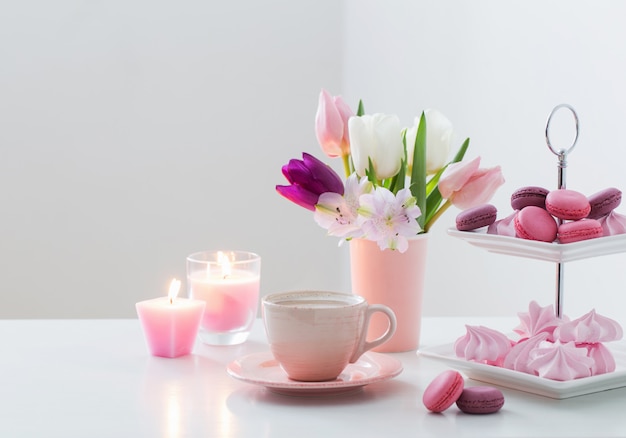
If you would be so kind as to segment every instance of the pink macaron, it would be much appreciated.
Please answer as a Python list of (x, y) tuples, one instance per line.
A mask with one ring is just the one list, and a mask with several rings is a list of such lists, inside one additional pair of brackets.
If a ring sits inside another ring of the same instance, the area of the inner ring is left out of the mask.
[(586, 196), (579, 192), (573, 190), (563, 189), (558, 189), (548, 193), (545, 203), (547, 211), (555, 217), (565, 220), (577, 220), (587, 217), (590, 212), (591, 208), (590, 204)]
[(497, 217), (497, 211), (496, 207), (490, 204), (483, 204), (463, 211), (456, 216), (456, 226), (459, 231), (469, 231), (488, 226), (495, 222)]
[(535, 206), (545, 208), (545, 203), (546, 197), (549, 192), (548, 190), (542, 187), (532, 186), (527, 186), (525, 187), (521, 187), (511, 194), (511, 207), (515, 210), (520, 210), (528, 206)]
[(596, 193), (588, 197), (591, 209), (587, 217), (591, 219), (597, 219), (607, 215), (617, 207), (620, 205), (622, 197), (622, 192), (616, 188), (607, 188)]
[(568, 222), (561, 224), (558, 228), (558, 241), (563, 244), (586, 240), (601, 237), (604, 235), (604, 231), (600, 221), (593, 219), (584, 219), (576, 221)]
[(518, 212), (514, 219), (514, 225), (517, 237), (532, 240), (547, 242), (553, 242), (557, 236), (557, 225), (555, 219), (545, 210), (536, 206), (528, 206)]
[(471, 414), (489, 414), (494, 413), (500, 410), (504, 404), (504, 397), (501, 391), (497, 388), (485, 386), (477, 386), (465, 388), (456, 402), (458, 408), (463, 412)]
[(454, 404), (462, 393), (464, 386), (464, 380), (462, 376), (458, 371), (452, 370), (447, 370), (437, 376), (427, 387), (423, 395), (423, 402), (427, 409), (433, 412), (442, 412)]

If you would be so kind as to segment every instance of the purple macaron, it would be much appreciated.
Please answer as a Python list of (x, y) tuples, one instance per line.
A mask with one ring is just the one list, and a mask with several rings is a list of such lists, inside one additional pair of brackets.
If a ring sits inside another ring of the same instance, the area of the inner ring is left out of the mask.
[(536, 206), (545, 209), (545, 201), (546, 197), (549, 192), (548, 190), (542, 187), (532, 186), (528, 186), (524, 187), (521, 187), (511, 194), (511, 205), (514, 210), (520, 210), (528, 206)]
[(484, 204), (463, 211), (456, 216), (456, 226), (459, 231), (470, 231), (493, 224), (495, 222), (497, 215), (497, 211), (496, 207), (490, 204)]
[(590, 219), (597, 219), (609, 214), (612, 211), (621, 204), (622, 192), (616, 188), (607, 188), (596, 193), (588, 197), (588, 200), (591, 206), (591, 210), (587, 217)]
[(500, 410), (504, 404), (504, 397), (501, 391), (497, 388), (485, 386), (477, 386), (473, 387), (465, 387), (456, 402), (457, 406), (462, 412), (470, 414), (487, 414), (494, 413)]

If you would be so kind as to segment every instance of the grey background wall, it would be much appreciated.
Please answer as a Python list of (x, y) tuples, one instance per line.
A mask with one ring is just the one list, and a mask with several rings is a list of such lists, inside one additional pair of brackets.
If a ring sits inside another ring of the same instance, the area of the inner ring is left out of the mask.
[[(508, 213), (508, 196), (519, 185), (556, 186), (556, 159), (546, 149), (543, 134), (547, 112), (562, 101), (574, 105), (582, 121), (579, 143), (569, 162), (568, 186), (589, 194), (607, 186), (625, 188), (623, 130), (626, 65), (626, 33), (620, 20), (626, 13), (623, 2), (544, 1), (315, 1), (153, 2), (138, 0), (97, 2), (35, 0), (3, 3), (0, 12), (0, 308), (1, 318), (134, 317), (134, 302), (164, 294), (171, 277), (185, 278), (185, 255), (198, 250), (231, 248), (256, 251), (263, 256), (262, 292), (302, 288), (349, 289), (347, 250), (315, 224), (310, 213), (285, 201), (274, 192), (274, 185), (283, 182), (279, 167), (305, 150), (322, 156), (314, 137), (313, 122), (320, 87), (342, 95), (353, 105), (362, 97), (369, 112), (397, 113), (406, 126), (425, 108), (438, 108), (455, 124), (457, 145), (466, 137), (473, 139), (469, 155), (481, 155), (486, 166), (501, 164), (507, 181), (492, 202)], [(554, 297), (553, 264), (490, 254), (447, 236), (457, 211), (452, 208), (431, 231), (424, 311), (426, 315), (510, 315), (525, 308), (530, 298), (549, 305)], [(625, 255), (613, 255), (566, 265), (566, 312), (575, 316), (591, 307), (622, 320), (626, 319), (626, 300), (623, 293)]]
[(332, 288), (341, 274), (336, 246), (314, 223), (311, 216), (282, 200), (273, 189), (283, 179), (279, 168), (290, 158), (316, 146), (313, 124), (319, 88), (340, 89), (342, 62), (342, 4), (331, 1), (296, 3), (285, 1), (191, 1), (173, 2), (133, 0), (98, 2), (64, 1), (4, 2), (0, 14), (0, 202), (3, 214), (0, 234), (1, 317), (135, 317), (134, 302), (165, 294), (171, 277), (185, 278), (185, 256), (203, 249), (238, 249), (255, 251), (263, 257), (262, 292), (303, 287)]

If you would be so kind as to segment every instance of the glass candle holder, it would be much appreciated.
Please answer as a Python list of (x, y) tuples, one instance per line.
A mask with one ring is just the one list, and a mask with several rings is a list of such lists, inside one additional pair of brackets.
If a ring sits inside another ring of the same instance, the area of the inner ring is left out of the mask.
[(261, 257), (254, 253), (243, 251), (216, 251), (211, 250), (192, 254), (187, 257), (187, 284), (189, 297), (206, 303), (200, 327), (199, 336), (203, 342), (212, 345), (233, 345), (246, 342), (257, 314), (260, 285), (260, 279)]

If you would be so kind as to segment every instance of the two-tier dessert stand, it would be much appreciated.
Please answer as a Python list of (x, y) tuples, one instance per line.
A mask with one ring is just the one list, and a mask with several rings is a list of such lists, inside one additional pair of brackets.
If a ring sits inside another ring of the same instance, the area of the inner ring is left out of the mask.
[[(459, 231), (454, 228), (449, 228), (448, 233), (453, 236), (467, 241), (472, 245), (484, 248), (491, 252), (529, 258), (556, 262), (556, 270), (555, 313), (560, 319), (563, 315), (563, 310), (565, 279), (564, 272), (565, 262), (605, 255), (626, 252), (626, 234), (599, 238), (566, 244), (541, 242), (506, 236), (487, 234), (483, 231)], [(551, 111), (546, 122), (545, 135), (547, 145), (549, 149), (558, 158), (557, 189), (566, 189), (566, 180), (567, 158), (576, 145), (579, 133), (579, 119), (573, 107), (567, 104), (559, 104)], [(556, 149), (550, 140), (549, 129), (554, 114), (561, 109), (567, 109), (572, 113), (575, 123), (575, 136), (569, 148)]]

